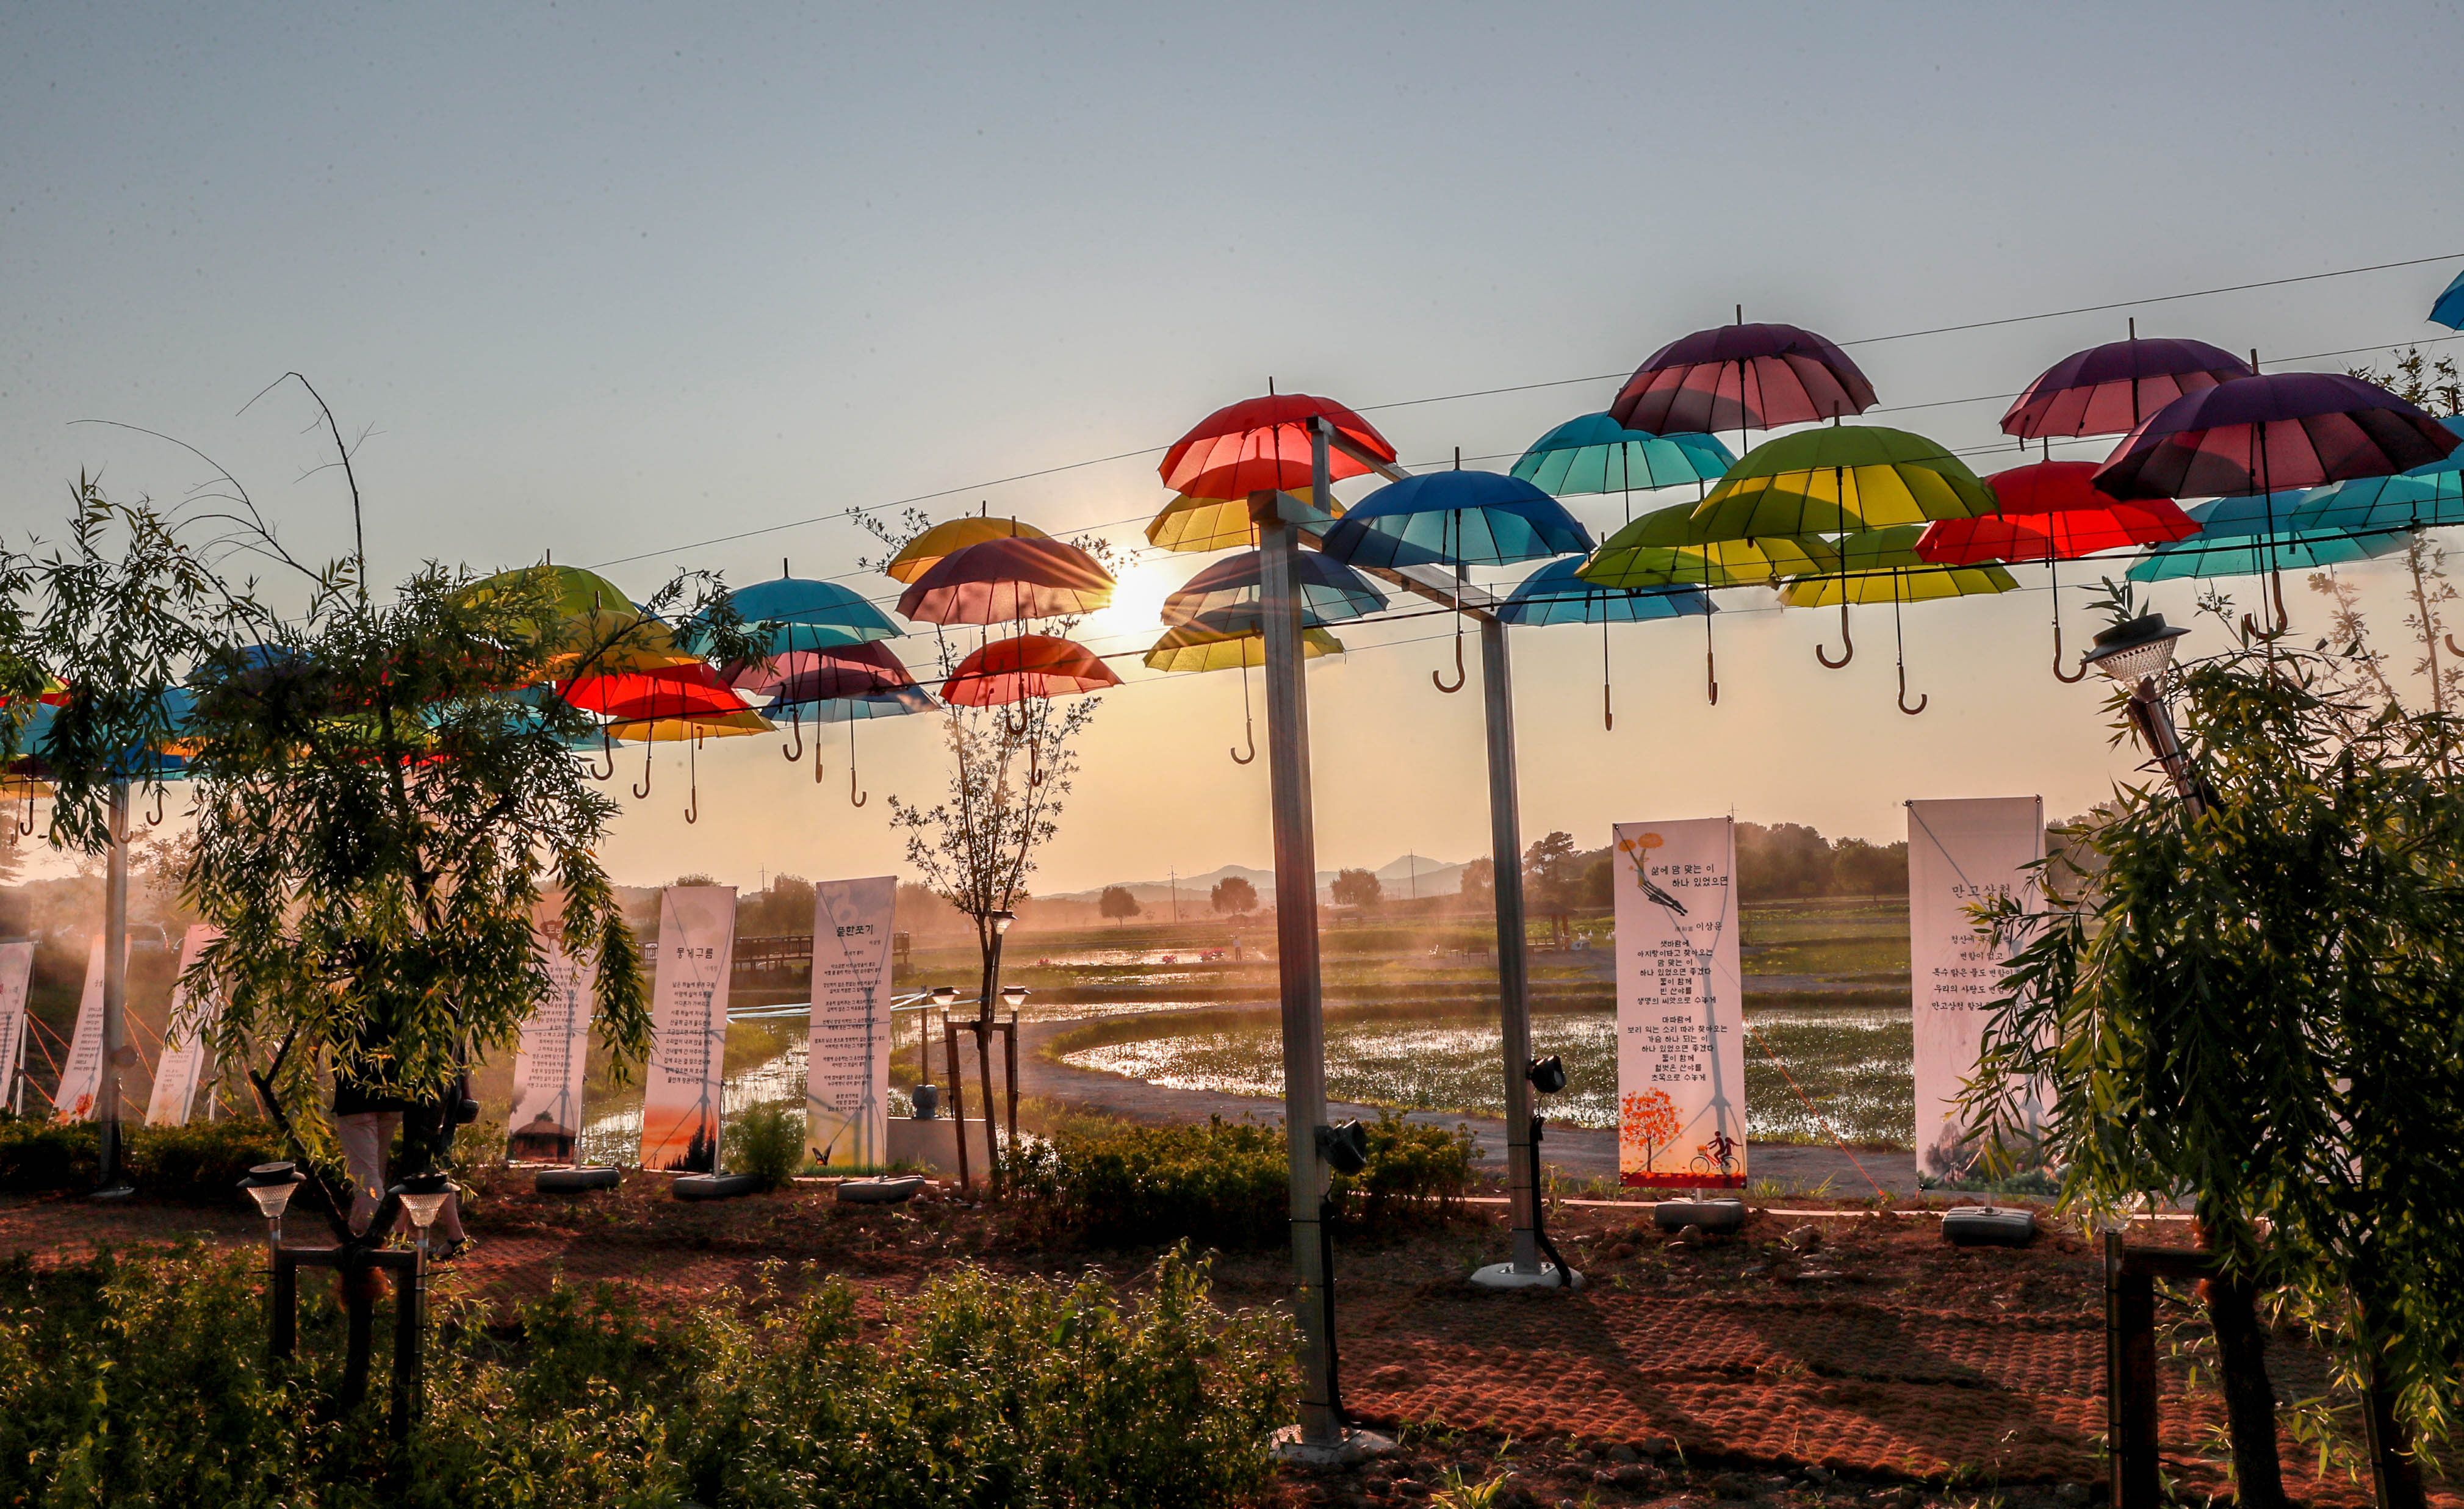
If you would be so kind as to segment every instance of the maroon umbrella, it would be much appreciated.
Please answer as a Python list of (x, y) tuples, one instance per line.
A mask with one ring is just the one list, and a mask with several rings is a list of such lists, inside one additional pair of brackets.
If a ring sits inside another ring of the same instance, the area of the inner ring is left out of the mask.
[(1862, 412), (1876, 402), (1875, 390), (1854, 361), (1830, 340), (1790, 324), (1740, 323), (1695, 332), (1669, 344), (1647, 360), (1626, 383), (1608, 411), (1619, 425), (1656, 434), (1770, 427)]
[(898, 601), (897, 611), (909, 619), (938, 623), (988, 623), (1093, 612), (1109, 604), (1114, 580), (1085, 551), (1051, 538), (1001, 537), (963, 547), (941, 558), (909, 586)]
[(915, 680), (893, 651), (878, 642), (813, 649), (795, 649), (757, 659), (730, 664), (720, 675), (747, 699), (785, 711), (797, 705), (839, 698), (873, 695), (915, 686)]
[(2213, 345), (2190, 339), (2135, 338), (2135, 320), (2132, 339), (2093, 347), (2067, 357), (2037, 378), (2002, 417), (2001, 429), (2021, 439), (2125, 433), (2176, 398), (2253, 374), (2250, 364)]

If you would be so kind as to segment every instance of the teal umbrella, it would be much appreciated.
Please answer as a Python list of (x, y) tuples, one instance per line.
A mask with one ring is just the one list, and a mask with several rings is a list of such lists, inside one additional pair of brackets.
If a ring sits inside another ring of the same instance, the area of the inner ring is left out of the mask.
[(2428, 477), (2406, 475), (2359, 479), (2313, 489), (2298, 500), (2287, 525), (2297, 534), (2336, 530), (2357, 535), (2385, 531), (2441, 527), (2464, 524), (2464, 473), (2451, 471)]
[(1638, 589), (1601, 587), (1575, 575), (1588, 558), (1568, 557), (1548, 563), (1521, 581), (1495, 613), (1500, 622), (1520, 626), (1595, 623), (1601, 625), (1603, 667), (1603, 729), (1613, 730), (1614, 720), (1609, 657), (1608, 624), (1706, 615), (1717, 610), (1703, 587), (1675, 585)]
[(902, 629), (857, 592), (835, 582), (783, 576), (780, 579), (752, 584), (734, 592), (730, 598), (738, 615), (748, 623), (767, 630), (771, 653), (846, 646), (898, 637)]
[(1557, 426), (1533, 443), (1508, 473), (1558, 497), (1706, 484), (1721, 477), (1736, 458), (1722, 442), (1707, 434), (1688, 431), (1661, 436), (1624, 427), (1606, 412), (1584, 415)]
[(2359, 534), (2343, 528), (2296, 529), (2295, 514), (2308, 494), (2297, 489), (2274, 493), (2225, 497), (2191, 506), (2185, 511), (2201, 524), (2201, 534), (2155, 547), (2127, 570), (2130, 580), (2145, 581), (2268, 574), (2274, 570), (2317, 568), (2382, 556), (2403, 548), (2409, 536), (2403, 528)]

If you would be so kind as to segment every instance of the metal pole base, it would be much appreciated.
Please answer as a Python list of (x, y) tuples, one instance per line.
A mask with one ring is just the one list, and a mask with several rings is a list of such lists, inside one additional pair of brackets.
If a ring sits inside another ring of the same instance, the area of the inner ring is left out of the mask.
[(1502, 1290), (1564, 1287), (1570, 1289), (1581, 1289), (1587, 1281), (1579, 1271), (1569, 1271), (1567, 1284), (1559, 1284), (1559, 1271), (1554, 1264), (1543, 1261), (1531, 1270), (1519, 1270), (1510, 1262), (1488, 1265), (1476, 1270), (1469, 1278), (1470, 1284), (1484, 1289)]
[(1270, 1454), (1277, 1463), (1314, 1468), (1349, 1466), (1370, 1458), (1393, 1454), (1397, 1448), (1395, 1440), (1378, 1432), (1347, 1428), (1335, 1441), (1315, 1443), (1306, 1440), (1301, 1425), (1281, 1427), (1269, 1437)]

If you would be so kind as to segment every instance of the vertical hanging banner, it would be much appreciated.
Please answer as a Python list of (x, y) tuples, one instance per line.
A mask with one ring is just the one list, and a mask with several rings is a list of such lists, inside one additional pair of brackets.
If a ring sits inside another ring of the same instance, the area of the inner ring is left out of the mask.
[(891, 949), (896, 884), (894, 876), (823, 883), (817, 886), (806, 1092), (806, 1142), (823, 1164), (878, 1167), (886, 1162), (888, 1077), (891, 1038)]
[(105, 950), (101, 935), (93, 940), (79, 1006), (58, 1083), (54, 1093), (54, 1120), (68, 1122), (85, 1121), (94, 1115), (100, 1086), (102, 1061), (102, 1005)]
[(183, 982), (205, 950), (221, 936), (220, 929), (199, 923), (187, 929), (173, 988), (172, 1008), (147, 1104), (145, 1120), (147, 1126), (184, 1126), (189, 1116), (196, 1089), (205, 1077), (208, 1055), (204, 1042), (219, 1014), (220, 1000), (217, 996), (196, 997)]
[(593, 1005), (588, 967), (566, 948), (561, 932), (561, 907), (542, 904), (534, 916), (535, 949), (550, 982), (521, 1029), (513, 1067), (513, 1098), (508, 1119), (508, 1156), (517, 1159), (570, 1164), (576, 1159)]
[(1733, 820), (1723, 818), (1615, 826), (1614, 881), (1618, 997), (1619, 1176), (1625, 1186), (1685, 1189), (1744, 1187), (1747, 1179), (1747, 1136), (1740, 955), (1736, 925)]
[(0, 1105), (16, 1106), (23, 1061), (28, 995), (34, 943), (29, 939), (0, 945)]
[[(1996, 897), (2013, 897), (2030, 910), (2040, 909), (2039, 887), (2029, 866), (2044, 857), (2046, 843), (2040, 797), (1907, 801), (1915, 1114), (1914, 1141), (1919, 1175), (1928, 1180), (1957, 1178), (1967, 1172), (1980, 1151), (1958, 1105), (1965, 1083), (1975, 1074), (1989, 1005), (2000, 995), (2003, 956), (1975, 928), (1967, 908)], [(2021, 1107), (2032, 1132), (2036, 1127), (2040, 1108), (2030, 1099)]]
[(643, 1117), (642, 1168), (652, 1170), (713, 1172), (716, 1168), (721, 1124), (724, 1057), (737, 892), (734, 886), (668, 887), (664, 893), (652, 995), (653, 1044), (647, 1068)]

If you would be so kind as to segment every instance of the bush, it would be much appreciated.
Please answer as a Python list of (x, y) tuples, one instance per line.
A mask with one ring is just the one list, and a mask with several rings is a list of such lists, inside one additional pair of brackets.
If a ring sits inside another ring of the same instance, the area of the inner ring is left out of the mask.
[(725, 1292), (693, 1314), (653, 1323), (605, 1286), (590, 1298), (563, 1286), (517, 1310), (515, 1342), (460, 1301), (442, 1301), (429, 1347), (429, 1411), (406, 1464), (385, 1446), (382, 1360), (367, 1407), (342, 1417), (324, 1405), (339, 1370), (340, 1321), (330, 1301), (303, 1293), (299, 1364), (277, 1376), (265, 1364), (256, 1258), (188, 1248), (162, 1258), (112, 1258), (38, 1274), (23, 1258), (0, 1267), (0, 1502), (209, 1503), (338, 1509), (383, 1503), (594, 1506), (706, 1504), (724, 1509), (800, 1505), (1202, 1505), (1253, 1497), (1269, 1479), (1265, 1437), (1292, 1407), (1288, 1326), (1267, 1311), (1225, 1315), (1209, 1301), (1204, 1268), (1168, 1254), (1145, 1294), (1126, 1301), (1096, 1279), (1070, 1284), (966, 1271), (890, 1308), (885, 1341), (867, 1343), (851, 1291), (838, 1280), (788, 1295), (772, 1269), (754, 1297)]
[(77, 1189), (92, 1189), (99, 1179), (99, 1148), (96, 1127), (91, 1124), (59, 1125), (38, 1117), (11, 1117), (0, 1121), (0, 1191), (16, 1193), (34, 1193)]
[(211, 1205), (229, 1204), (241, 1199), (237, 1187), (251, 1166), (290, 1157), (272, 1124), (248, 1118), (190, 1123), (183, 1127), (130, 1127), (126, 1157), (130, 1181), (146, 1195)]
[(729, 1171), (756, 1175), (764, 1189), (775, 1190), (786, 1186), (805, 1162), (803, 1140), (805, 1125), (801, 1106), (782, 1102), (755, 1105), (737, 1114), (725, 1126), (725, 1167)]
[[(1287, 1143), (1282, 1128), (1213, 1119), (1203, 1126), (1147, 1126), (1103, 1118), (1076, 1117), (1063, 1123), (1048, 1143), (1015, 1159), (1012, 1171), (1027, 1206), (1061, 1234), (1096, 1241), (1146, 1245), (1186, 1238), (1226, 1247), (1268, 1245), (1285, 1239), (1290, 1212)], [(1469, 1132), (1418, 1125), (1386, 1111), (1369, 1127), (1369, 1166), (1357, 1176), (1335, 1176), (1331, 1189), (1344, 1215), (1385, 1221), (1406, 1214), (1447, 1212), (1469, 1185), (1474, 1144)]]

